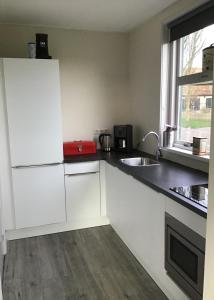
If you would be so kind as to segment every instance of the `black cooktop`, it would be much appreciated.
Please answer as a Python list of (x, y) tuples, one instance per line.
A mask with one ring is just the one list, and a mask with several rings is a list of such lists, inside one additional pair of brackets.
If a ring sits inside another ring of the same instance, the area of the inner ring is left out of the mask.
[(176, 187), (171, 188), (169, 189), (180, 195), (181, 195), (190, 200), (197, 203), (202, 206), (207, 208), (208, 204), (208, 184), (203, 184), (201, 185), (186, 186)]

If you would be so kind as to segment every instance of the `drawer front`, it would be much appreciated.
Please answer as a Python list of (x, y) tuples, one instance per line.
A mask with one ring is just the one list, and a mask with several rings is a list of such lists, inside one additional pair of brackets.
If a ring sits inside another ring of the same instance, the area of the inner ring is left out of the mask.
[(65, 176), (66, 198), (67, 222), (71, 222), (75, 220), (86, 220), (92, 218), (100, 217), (100, 188), (99, 173), (89, 173), (87, 174), (81, 174), (77, 175)]
[(93, 161), (91, 162), (72, 163), (68, 163), (64, 164), (64, 168), (66, 176), (67, 175), (74, 174), (91, 173), (99, 172), (99, 161)]

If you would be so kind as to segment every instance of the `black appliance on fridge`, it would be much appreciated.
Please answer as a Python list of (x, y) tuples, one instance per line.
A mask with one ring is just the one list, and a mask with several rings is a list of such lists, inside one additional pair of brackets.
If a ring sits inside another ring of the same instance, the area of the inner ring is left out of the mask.
[(39, 59), (50, 59), (53, 57), (49, 55), (48, 48), (48, 35), (46, 34), (40, 33), (36, 33), (36, 58)]
[(129, 153), (132, 151), (133, 147), (133, 138), (132, 134), (133, 128), (132, 130), (132, 125), (115, 125), (114, 128), (114, 147), (115, 151), (127, 153)]

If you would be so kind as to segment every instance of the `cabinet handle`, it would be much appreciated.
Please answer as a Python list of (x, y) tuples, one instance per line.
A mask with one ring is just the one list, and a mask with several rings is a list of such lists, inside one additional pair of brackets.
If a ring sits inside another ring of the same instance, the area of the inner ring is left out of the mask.
[(100, 173), (96, 171), (93, 172), (80, 173), (70, 174), (65, 174), (65, 176), (70, 177), (80, 175), (93, 174)]
[(12, 168), (16, 169), (20, 169), (33, 168), (44, 167), (48, 167), (60, 165), (63, 163), (53, 163), (51, 164), (46, 164), (32, 165), (24, 165), (12, 167)]

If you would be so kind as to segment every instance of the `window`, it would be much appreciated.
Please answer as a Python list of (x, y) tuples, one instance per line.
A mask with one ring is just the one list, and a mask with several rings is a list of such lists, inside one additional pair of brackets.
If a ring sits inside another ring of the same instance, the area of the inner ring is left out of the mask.
[(170, 64), (169, 73), (169, 97), (166, 122), (177, 128), (174, 140), (174, 146), (180, 147), (190, 151), (194, 137), (203, 137), (208, 139), (208, 148), (209, 150), (210, 138), (211, 121), (212, 99), (212, 82), (201, 83), (197, 82), (193, 84), (190, 81), (185, 84), (180, 83), (179, 78), (187, 78), (194, 74), (202, 72), (202, 50), (214, 43), (214, 13), (211, 17), (210, 11), (214, 12), (214, 6), (212, 2), (212, 6), (209, 5), (204, 8), (200, 8), (184, 17), (169, 24), (170, 37), (169, 50), (169, 60)]
[[(211, 114), (212, 92), (212, 85), (190, 85), (177, 86), (177, 97), (174, 98), (177, 116), (177, 128), (176, 141), (180, 144), (190, 145), (193, 140), (193, 136), (208, 138), (208, 148), (210, 143)], [(211, 25), (203, 29), (190, 34), (176, 41), (175, 42), (179, 48), (177, 59), (177, 64), (178, 68), (177, 72), (178, 76), (183, 76), (192, 74), (202, 72), (202, 49), (211, 45), (213, 41), (214, 25)]]
[(212, 107), (212, 97), (206, 97), (206, 109), (211, 109)]

